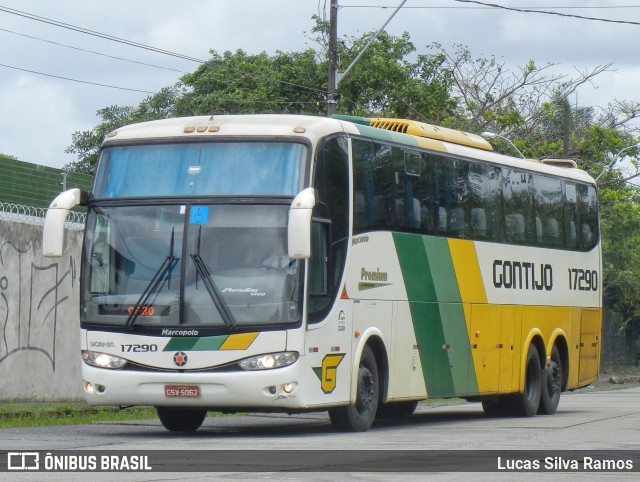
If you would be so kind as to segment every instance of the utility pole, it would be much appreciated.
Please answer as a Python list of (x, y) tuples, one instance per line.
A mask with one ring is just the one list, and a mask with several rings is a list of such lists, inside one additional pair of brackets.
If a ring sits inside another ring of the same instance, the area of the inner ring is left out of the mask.
[(330, 7), (329, 39), (328, 56), (328, 74), (327, 97), (327, 116), (330, 116), (336, 113), (337, 93), (337, 64), (338, 60), (337, 27), (337, 20), (338, 0), (331, 0)]
[(569, 99), (566, 96), (563, 101), (563, 158), (569, 158), (570, 138), (570, 126), (571, 116)]
[(407, 0), (403, 0), (400, 4), (383, 25), (369, 41), (347, 68), (344, 72), (339, 73), (337, 70), (338, 55), (337, 38), (337, 15), (338, 5), (337, 0), (331, 0), (330, 13), (329, 40), (328, 63), (329, 64), (328, 71), (327, 102), (327, 115), (330, 116), (336, 113), (336, 104), (338, 99), (337, 86), (342, 79), (351, 69), (354, 65), (387, 25), (403, 6)]

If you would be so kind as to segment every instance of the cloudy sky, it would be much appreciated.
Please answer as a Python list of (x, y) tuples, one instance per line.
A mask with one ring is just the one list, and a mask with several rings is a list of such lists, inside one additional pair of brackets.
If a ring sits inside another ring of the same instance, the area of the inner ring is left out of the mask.
[[(0, 153), (13, 155), (22, 160), (58, 168), (75, 159), (63, 151), (70, 145), (72, 132), (90, 129), (99, 122), (96, 110), (111, 105), (136, 105), (150, 93), (176, 82), (182, 74), (196, 69), (199, 63), (99, 37), (95, 32), (206, 61), (210, 48), (219, 52), (241, 49), (249, 53), (303, 50), (311, 45), (305, 33), (312, 27), (311, 15), (329, 16), (329, 0), (202, 0), (195, 2), (168, 0), (110, 0), (106, 2), (71, 0), (0, 0)], [(640, 0), (489, 0), (485, 2), (512, 8), (553, 11), (565, 16), (491, 8), (474, 3), (451, 0), (408, 0), (385, 29), (392, 34), (409, 33), (419, 52), (435, 41), (452, 50), (455, 44), (466, 45), (475, 57), (494, 55), (512, 66), (521, 66), (533, 59), (537, 64), (554, 63), (567, 75), (612, 62), (614, 71), (601, 74), (593, 85), (584, 85), (573, 100), (581, 105), (604, 106), (614, 98), (640, 102), (640, 60), (637, 47), (640, 39)], [(380, 28), (402, 0), (339, 0), (338, 35), (357, 35)], [(610, 22), (581, 19), (574, 16), (606, 19)], [(92, 36), (77, 30), (94, 32)]]

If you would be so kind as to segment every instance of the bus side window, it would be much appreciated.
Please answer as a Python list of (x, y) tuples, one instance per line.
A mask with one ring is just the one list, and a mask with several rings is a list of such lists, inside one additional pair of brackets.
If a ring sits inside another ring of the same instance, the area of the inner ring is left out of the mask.
[(557, 247), (564, 247), (565, 243), (564, 228), (565, 230), (563, 202), (563, 180), (537, 174), (533, 176), (534, 198), (534, 205), (536, 216), (536, 242), (544, 246)]
[(580, 237), (579, 248), (583, 250), (588, 250), (592, 248), (597, 241), (599, 236), (598, 229), (598, 219), (596, 193), (594, 187), (580, 184), (577, 186), (578, 212), (579, 223), (577, 227), (578, 235)]
[(577, 184), (566, 181), (565, 184), (565, 218), (566, 244), (567, 248), (574, 249), (578, 247), (578, 226), (580, 226), (579, 215), (577, 207)]
[(532, 190), (532, 174), (513, 170), (508, 170), (504, 178), (503, 190), (504, 204), (505, 234), (507, 241), (519, 244), (535, 244), (536, 238), (536, 223), (533, 211)]

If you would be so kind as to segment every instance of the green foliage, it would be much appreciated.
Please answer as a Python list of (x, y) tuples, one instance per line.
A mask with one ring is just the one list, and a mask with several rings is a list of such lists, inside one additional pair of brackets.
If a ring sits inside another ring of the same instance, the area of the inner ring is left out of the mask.
[(311, 50), (297, 53), (276, 52), (273, 57), (263, 53), (251, 56), (239, 50), (233, 53), (225, 52), (222, 56), (212, 50), (212, 58), (192, 73), (181, 77), (181, 93), (175, 100), (172, 115), (181, 115), (255, 113), (281, 113), (321, 115), (318, 104), (320, 88), (326, 80), (326, 68), (317, 62), (315, 52)]
[(626, 186), (622, 184), (617, 187), (600, 191), (600, 207), (603, 250), (604, 294), (604, 303), (607, 308), (621, 312), (628, 318), (635, 320), (640, 320), (640, 308), (638, 286), (640, 278), (640, 225), (640, 196), (637, 189)]
[[(338, 85), (341, 97), (338, 109), (340, 113), (372, 117), (386, 117), (407, 118), (419, 121), (441, 124), (455, 113), (456, 103), (449, 95), (451, 77), (443, 66), (444, 54), (418, 55), (414, 61), (407, 60), (416, 50), (406, 33), (399, 37), (394, 37), (382, 32), (364, 52), (358, 61)], [(369, 42), (372, 34), (367, 34), (360, 38), (351, 40), (349, 50), (343, 45), (340, 56), (342, 69), (346, 69)]]
[[(94, 129), (73, 133), (71, 145), (65, 152), (78, 155), (78, 160), (67, 165), (65, 169), (91, 174), (95, 168), (100, 146), (105, 136), (122, 125), (162, 118), (192, 115), (274, 113), (325, 115), (328, 64), (318, 51), (310, 49), (300, 52), (276, 52), (273, 56), (266, 53), (251, 55), (241, 50), (220, 54), (212, 50), (209, 60), (192, 73), (184, 75), (176, 85), (166, 88), (142, 101), (137, 107), (123, 106), (111, 106), (97, 111), (101, 121)], [(338, 106), (339, 113), (378, 117), (384, 116), (414, 119), (434, 123), (444, 123), (455, 114), (456, 102), (449, 95), (451, 77), (442, 66), (445, 57), (442, 53), (418, 55), (414, 60), (409, 60), (416, 50), (407, 33), (396, 38), (383, 32), (370, 46), (341, 83), (339, 89), (341, 97)], [(340, 45), (341, 68), (345, 69), (370, 40), (373, 34), (366, 34), (359, 38), (345, 39)], [(312, 33), (316, 34), (315, 40), (321, 43), (329, 26), (317, 18)]]

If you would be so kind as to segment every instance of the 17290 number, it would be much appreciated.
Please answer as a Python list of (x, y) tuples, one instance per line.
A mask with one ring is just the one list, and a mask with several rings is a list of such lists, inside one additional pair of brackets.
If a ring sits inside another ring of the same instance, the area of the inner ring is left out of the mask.
[(595, 270), (568, 268), (569, 280), (569, 290), (590, 291), (598, 291), (598, 272)]

